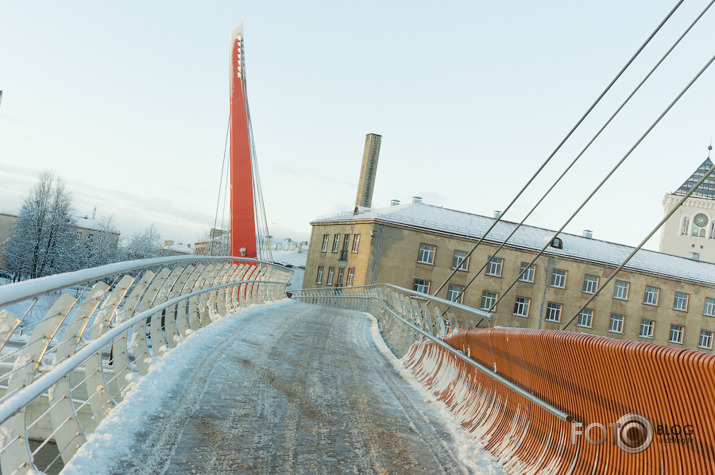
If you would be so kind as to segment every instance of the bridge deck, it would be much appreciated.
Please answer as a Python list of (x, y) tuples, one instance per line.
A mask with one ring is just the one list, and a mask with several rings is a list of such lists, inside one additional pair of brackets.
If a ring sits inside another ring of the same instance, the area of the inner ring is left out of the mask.
[[(222, 332), (182, 369), (175, 385), (159, 397), (166, 398), (131, 437), (132, 444), (111, 471), (123, 473), (154, 473), (317, 472), (325, 473), (346, 472), (466, 472), (499, 470), (496, 462), (478, 448), (466, 431), (445, 418), (438, 405), (432, 404), (394, 369), (387, 357), (378, 351), (371, 332), (372, 321), (362, 313), (324, 308), (291, 302), (250, 309), (228, 318), (230, 331)], [(122, 444), (115, 431), (127, 431), (121, 427), (122, 411), (133, 414), (125, 405), (143, 404), (129, 396), (109, 418), (118, 422), (104, 423), (67, 468), (88, 469), (87, 460), (100, 460), (118, 456)], [(200, 339), (200, 333), (181, 346), (187, 346)]]

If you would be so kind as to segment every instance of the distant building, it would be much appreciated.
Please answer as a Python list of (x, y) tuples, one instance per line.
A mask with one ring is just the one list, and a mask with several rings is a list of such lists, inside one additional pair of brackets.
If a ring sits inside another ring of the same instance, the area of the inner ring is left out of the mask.
[(107, 232), (100, 222), (96, 220), (94, 214), (91, 218), (84, 216), (76, 219), (75, 224), (75, 231), (80, 242), (83, 243), (88, 243), (99, 235), (102, 234), (111, 237), (114, 242), (115, 246), (118, 246), (120, 237), (120, 232)]
[[(715, 262), (715, 173), (700, 185), (697, 189), (666, 222), (661, 231), (659, 251), (692, 259)], [(688, 191), (709, 171), (713, 164), (708, 153), (708, 157), (688, 179), (673, 193), (666, 194), (663, 203), (665, 215), (671, 211)]]
[(166, 240), (163, 246), (159, 250), (159, 255), (172, 256), (193, 255), (194, 252), (190, 244), (186, 245), (182, 243), (176, 243), (172, 240)]
[[(583, 236), (563, 233), (547, 247), (546, 251), (520, 279), (495, 309), (496, 325), (530, 328), (559, 329), (573, 317), (578, 317), (568, 330), (623, 339), (652, 342), (670, 346), (712, 351), (715, 328), (715, 264), (644, 250), (638, 252), (634, 258), (579, 316), (575, 313), (634, 248), (592, 238), (592, 231), (585, 231)], [(502, 295), (555, 232), (532, 226), (522, 226), (495, 258), (494, 251), (515, 227), (515, 223), (501, 221), (468, 260), (463, 258), (493, 222), (493, 218), (425, 204), (416, 198), (413, 203), (347, 213), (313, 220), (303, 288), (357, 286), (376, 283), (389, 283), (431, 294), (455, 267), (459, 269), (448, 285), (438, 293), (439, 297), (454, 300), (483, 265), (488, 266), (465, 291), (461, 301), (472, 307), (487, 309)]]
[(203, 241), (196, 242), (194, 245), (194, 254), (203, 256), (216, 255), (229, 255), (230, 245), (230, 231), (212, 228), (207, 239)]

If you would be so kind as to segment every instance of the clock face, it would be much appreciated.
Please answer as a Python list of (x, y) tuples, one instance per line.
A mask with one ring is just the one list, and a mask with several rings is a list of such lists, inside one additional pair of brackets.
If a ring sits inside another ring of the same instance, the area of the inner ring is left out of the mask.
[(694, 218), (694, 224), (700, 227), (703, 227), (707, 225), (709, 220), (707, 216), (701, 213), (697, 214)]

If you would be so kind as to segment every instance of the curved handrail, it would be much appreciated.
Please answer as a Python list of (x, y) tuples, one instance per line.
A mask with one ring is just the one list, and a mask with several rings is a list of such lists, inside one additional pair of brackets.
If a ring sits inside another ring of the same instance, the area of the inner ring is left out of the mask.
[(294, 293), (309, 292), (321, 292), (330, 291), (347, 292), (359, 289), (369, 289), (388, 288), (410, 296), (444, 306), (448, 309), (450, 308), (462, 311), (480, 318), (486, 320), (490, 321), (494, 319), (494, 315), (484, 310), (474, 308), (455, 301), (451, 301), (438, 297), (407, 289), (388, 283), (375, 284), (360, 286), (329, 288), (313, 288), (298, 290), (293, 290)]
[(250, 258), (226, 256), (177, 256), (127, 261), (71, 272), (22, 281), (0, 287), (0, 308), (70, 287), (141, 269), (185, 262), (198, 262), (225, 261), (250, 262), (283, 268), (283, 266), (270, 262)]
[[(285, 288), (293, 271), (277, 264), (248, 258), (182, 256), (125, 262), (12, 284), (0, 287), (0, 469), (5, 473), (35, 469), (35, 456), (46, 447), (50, 439), (56, 442), (59, 453), (44, 472), (59, 460), (68, 461), (115, 404), (121, 401), (133, 378), (127, 378), (132, 373), (146, 374), (153, 362), (193, 332), (247, 306), (285, 298)], [(34, 320), (32, 313), (42, 307), (49, 308), (40, 320)], [(46, 441), (33, 451), (27, 441), (32, 438)], [(24, 313), (18, 319), (13, 312), (17, 309)]]
[(38, 379), (0, 405), (0, 424), (1, 424), (61, 379), (116, 337), (143, 320), (182, 301), (195, 296), (220, 289), (248, 283), (259, 284), (274, 284), (285, 285), (285, 282), (277, 281), (258, 281), (244, 280), (215, 286), (180, 296), (136, 315), (130, 319), (113, 328), (100, 337), (92, 341), (72, 356), (57, 365)]

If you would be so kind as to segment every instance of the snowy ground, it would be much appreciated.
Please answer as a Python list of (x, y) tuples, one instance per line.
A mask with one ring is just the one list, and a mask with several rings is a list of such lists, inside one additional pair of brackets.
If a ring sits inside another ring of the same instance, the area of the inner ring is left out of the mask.
[(149, 473), (306, 472), (315, 473), (362, 472), (378, 473), (502, 473), (502, 467), (412, 377), (391, 354), (380, 337), (376, 322), (364, 313), (322, 308), (291, 302), (249, 308), (197, 332), (163, 357), (103, 422), (66, 468), (64, 473)]

